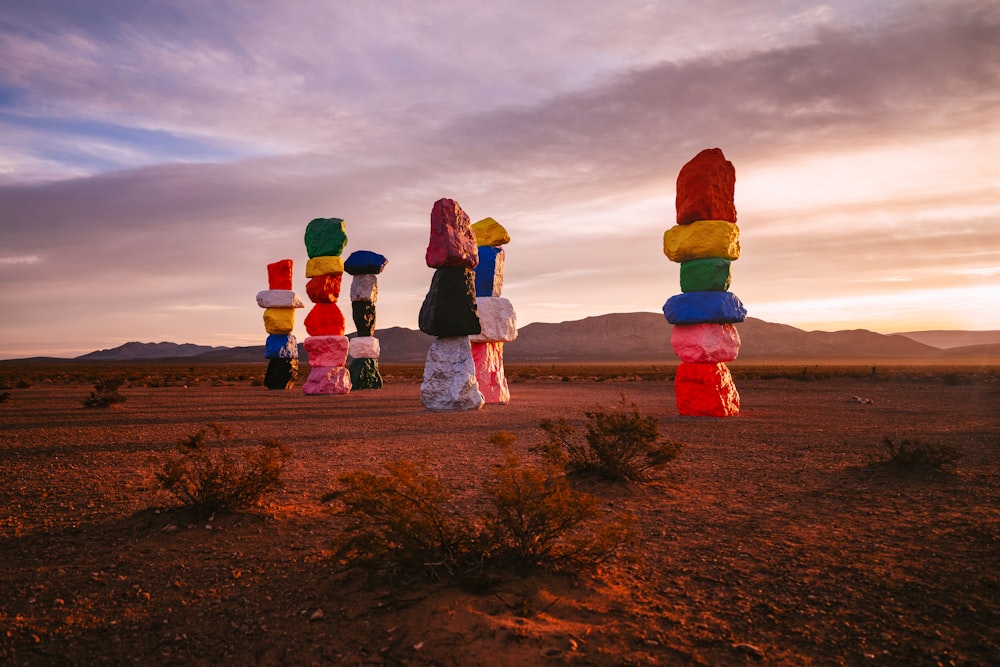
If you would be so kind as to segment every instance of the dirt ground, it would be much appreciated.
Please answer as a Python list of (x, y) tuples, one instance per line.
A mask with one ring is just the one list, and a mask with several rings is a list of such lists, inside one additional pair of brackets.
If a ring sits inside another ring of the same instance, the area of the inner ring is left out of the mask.
[[(287, 665), (1000, 665), (1000, 391), (995, 374), (969, 384), (930, 376), (738, 379), (744, 414), (723, 420), (678, 417), (670, 381), (563, 381), (556, 377), (515, 382), (511, 404), (462, 413), (430, 413), (419, 402), (419, 382), (389, 378), (383, 390), (319, 397), (247, 386), (125, 387), (126, 404), (114, 409), (82, 409), (91, 386), (46, 384), (14, 389), (0, 410), (0, 662), (11, 665), (171, 664)], [(633, 487), (587, 481), (608, 516), (630, 511), (640, 535), (630, 554), (583, 578), (543, 573), (504, 582), (491, 591), (470, 592), (448, 581), (391, 586), (333, 566), (327, 553), (338, 522), (320, 498), (346, 469), (377, 470), (388, 459), (426, 455), (432, 468), (461, 490), (474, 489), (501, 455), (489, 437), (500, 429), (515, 434), (520, 454), (545, 440), (538, 420), (559, 415), (582, 425), (586, 409), (617, 404), (621, 394), (658, 419), (662, 436), (688, 443), (680, 457), (650, 483)], [(229, 426), (242, 446), (275, 437), (296, 452), (285, 475), (287, 486), (259, 510), (198, 521), (169, 507), (171, 498), (156, 489), (154, 471), (179, 440), (211, 422)], [(880, 443), (885, 436), (956, 446), (965, 456), (946, 472), (903, 472), (873, 463), (884, 457)]]

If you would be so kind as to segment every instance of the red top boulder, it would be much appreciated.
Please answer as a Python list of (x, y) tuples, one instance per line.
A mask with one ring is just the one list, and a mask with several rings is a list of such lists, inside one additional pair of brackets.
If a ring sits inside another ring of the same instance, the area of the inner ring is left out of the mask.
[(454, 200), (443, 198), (434, 203), (431, 215), (430, 241), (425, 256), (427, 265), (432, 268), (456, 267), (475, 268), (478, 263), (478, 250), (475, 235), (470, 224), (470, 218)]
[(681, 168), (677, 178), (676, 197), (677, 224), (682, 225), (701, 220), (721, 220), (736, 223), (736, 212), (734, 202), (735, 180), (735, 170), (733, 164), (726, 159), (721, 148), (711, 148), (702, 151)]

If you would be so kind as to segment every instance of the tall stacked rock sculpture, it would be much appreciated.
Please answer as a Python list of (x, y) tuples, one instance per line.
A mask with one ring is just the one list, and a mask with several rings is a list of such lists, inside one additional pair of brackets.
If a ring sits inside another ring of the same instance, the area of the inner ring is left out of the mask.
[(474, 270), (479, 262), (475, 236), (469, 218), (456, 201), (444, 198), (434, 203), (431, 215), (430, 241), (425, 255), (427, 265), (435, 270), (429, 290), (419, 312), (418, 324), (421, 331), (436, 337), (428, 352), (420, 394), (423, 405), (430, 410), (439, 411), (480, 409), (485, 400), (479, 389), (469, 336), (481, 334), (481, 327), (477, 310)]
[(376, 318), (375, 305), (378, 293), (378, 276), (387, 264), (387, 260), (383, 255), (370, 251), (363, 250), (352, 252), (348, 257), (344, 265), (345, 271), (352, 276), (350, 295), (352, 303), (352, 314), (356, 329), (356, 337), (350, 340), (349, 354), (351, 361), (349, 367), (351, 382), (353, 390), (368, 389), (381, 389), (384, 383), (378, 367), (380, 348), (378, 339), (374, 337)]
[(472, 225), (477, 245), (478, 263), (475, 269), (475, 294), (481, 333), (470, 337), (472, 354), (475, 365), (477, 382), (486, 403), (508, 404), (510, 400), (510, 393), (503, 366), (503, 344), (514, 340), (517, 335), (515, 311), (510, 301), (501, 296), (504, 274), (505, 252), (502, 246), (510, 242), (510, 238), (505, 228), (492, 218), (488, 217)]
[(669, 298), (663, 307), (664, 316), (672, 326), (671, 347), (681, 360), (674, 380), (678, 412), (683, 415), (721, 417), (739, 415), (740, 398), (726, 364), (737, 357), (740, 345), (739, 335), (734, 324), (744, 320), (747, 312), (740, 300), (728, 290), (731, 282), (731, 264), (740, 254), (739, 238), (734, 201), (735, 169), (719, 148), (704, 149), (680, 170), (677, 180), (676, 202), (677, 224), (666, 231), (663, 240), (664, 253), (672, 261), (680, 263), (680, 284), (682, 293)]
[(294, 327), (294, 312), (296, 308), (303, 308), (304, 304), (292, 290), (293, 260), (284, 259), (267, 265), (268, 281), (268, 289), (257, 293), (256, 299), (259, 306), (264, 309), (263, 317), (265, 329), (268, 334), (265, 344), (265, 358), (269, 360), (263, 384), (269, 389), (292, 389), (298, 376), (298, 348), (295, 336), (291, 333)]
[(345, 365), (349, 349), (349, 341), (345, 334), (345, 319), (337, 302), (340, 295), (344, 265), (341, 255), (347, 242), (346, 228), (343, 220), (338, 218), (316, 218), (307, 225), (304, 239), (309, 259), (306, 266), (307, 296), (314, 303), (304, 322), (308, 336), (303, 342), (310, 366), (310, 373), (303, 387), (304, 393), (311, 395), (346, 394), (352, 387), (350, 374)]

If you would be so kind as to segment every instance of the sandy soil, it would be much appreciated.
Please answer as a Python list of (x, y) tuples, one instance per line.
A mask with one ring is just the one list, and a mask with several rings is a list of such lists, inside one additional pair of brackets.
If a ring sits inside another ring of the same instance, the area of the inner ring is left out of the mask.
[[(13, 390), (0, 412), (0, 660), (9, 665), (121, 664), (408, 665), (837, 665), (987, 665), (1000, 663), (1000, 389), (994, 379), (964, 385), (931, 378), (748, 379), (741, 382), (742, 416), (718, 420), (678, 417), (669, 381), (565, 382), (554, 379), (515, 383), (512, 403), (471, 413), (429, 413), (420, 406), (418, 382), (391, 379), (384, 390), (320, 398), (247, 386), (124, 388), (127, 403), (116, 409), (82, 409), (89, 386), (41, 385)], [(337, 473), (356, 468), (376, 470), (388, 458), (428, 456), (431, 467), (460, 489), (474, 489), (500, 454), (488, 439), (500, 429), (516, 434), (519, 452), (544, 441), (538, 420), (561, 415), (582, 425), (584, 409), (615, 404), (622, 394), (659, 420), (662, 435), (689, 444), (677, 461), (650, 483), (632, 487), (587, 482), (607, 513), (632, 512), (641, 537), (630, 555), (580, 579), (544, 573), (507, 581), (491, 592), (468, 592), (447, 581), (391, 586), (335, 569), (326, 555), (337, 523), (319, 497), (335, 486)], [(241, 445), (276, 437), (295, 450), (283, 490), (258, 511), (198, 521), (168, 508), (169, 498), (155, 488), (153, 472), (175, 443), (211, 421), (230, 426)], [(965, 457), (946, 472), (902, 472), (877, 464), (885, 435), (959, 446)]]

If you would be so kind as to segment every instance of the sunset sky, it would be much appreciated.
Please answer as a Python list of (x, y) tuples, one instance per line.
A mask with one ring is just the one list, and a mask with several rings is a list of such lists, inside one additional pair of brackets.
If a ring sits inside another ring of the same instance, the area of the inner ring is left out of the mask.
[[(516, 306), (519, 324), (570, 320), (611, 312), (657, 311), (678, 290), (678, 267), (662, 255), (662, 233), (674, 223), (675, 179), (681, 166), (703, 148), (720, 147), (737, 168), (736, 199), (743, 255), (733, 266), (732, 290), (746, 305), (750, 316), (812, 330), (1000, 329), (1000, 4), (994, 1), (624, 0), (283, 2), (90, 0), (12, 0), (0, 17), (0, 357), (73, 356), (135, 340), (233, 346), (262, 344), (266, 335), (254, 295), (267, 287), (265, 264), (285, 257), (296, 260), (296, 289), (305, 301), (305, 225), (316, 216), (346, 220), (350, 251), (375, 250), (390, 258), (379, 284), (378, 327), (415, 326), (433, 272), (424, 263), (432, 202), (445, 196), (457, 200), (474, 221), (491, 215), (510, 231), (504, 294)], [(294, 334), (306, 337), (300, 309)]]

